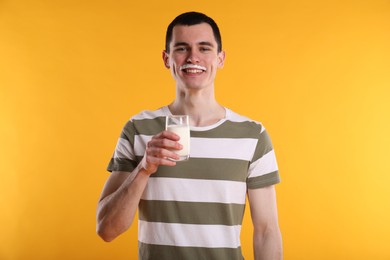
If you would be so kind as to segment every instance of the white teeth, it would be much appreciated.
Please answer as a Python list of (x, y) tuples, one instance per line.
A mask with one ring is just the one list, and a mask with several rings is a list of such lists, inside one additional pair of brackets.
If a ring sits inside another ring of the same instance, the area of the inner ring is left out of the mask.
[(186, 72), (189, 73), (201, 73), (204, 71), (200, 70), (192, 69), (187, 69)]

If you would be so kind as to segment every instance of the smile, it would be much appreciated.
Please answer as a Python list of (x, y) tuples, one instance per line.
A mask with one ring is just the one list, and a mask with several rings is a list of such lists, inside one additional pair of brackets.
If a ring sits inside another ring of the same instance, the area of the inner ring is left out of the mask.
[(186, 64), (182, 66), (181, 65), (180, 70), (185, 72), (188, 73), (194, 74), (199, 73), (201, 73), (207, 70), (205, 67), (199, 65), (191, 64)]

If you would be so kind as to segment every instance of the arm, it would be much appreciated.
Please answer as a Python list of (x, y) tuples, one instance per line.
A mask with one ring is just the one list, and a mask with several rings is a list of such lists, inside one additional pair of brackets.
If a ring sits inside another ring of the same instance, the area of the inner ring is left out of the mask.
[(178, 136), (172, 133), (164, 131), (154, 137), (147, 145), (144, 156), (142, 160), (132, 173), (128, 172), (113, 172), (106, 182), (99, 200), (97, 210), (97, 232), (102, 239), (108, 242), (111, 241), (128, 229), (132, 223), (140, 200), (149, 178), (151, 174), (155, 173), (160, 165), (173, 166), (177, 164), (167, 158), (177, 159), (180, 157), (176, 154), (168, 149), (181, 149), (181, 145), (178, 142)]
[(254, 226), (254, 254), (256, 260), (281, 260), (283, 256), (282, 247), (282, 240), (278, 222), (276, 195), (274, 185), (258, 189), (249, 189), (248, 192), (252, 221)]

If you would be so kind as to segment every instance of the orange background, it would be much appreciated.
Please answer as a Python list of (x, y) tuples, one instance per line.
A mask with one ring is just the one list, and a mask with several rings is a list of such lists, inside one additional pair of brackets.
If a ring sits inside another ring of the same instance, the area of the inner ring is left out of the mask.
[[(0, 239), (0, 259), (135, 259), (137, 254), (136, 225), (112, 243), (102, 242), (95, 233), (95, 209), (100, 192), (107, 176), (105, 170), (122, 127), (129, 117), (145, 109), (155, 109), (168, 103), (174, 98), (174, 82), (161, 59), (166, 27), (175, 16), (184, 11), (195, 10), (207, 13), (219, 23), (227, 56), (225, 66), (217, 76), (216, 93), (220, 102), (231, 109), (264, 123), (270, 133), (277, 153), (282, 181), (277, 187), (280, 222), (284, 243), (285, 259), (309, 260), (350, 259), (390, 259), (389, 243), (390, 239), (390, 163), (390, 4), (389, 0), (271, 1), (132, 1), (12, 1), (2, 0), (0, 4)], [(252, 259), (251, 224), (247, 213), (242, 234), (243, 251), (246, 259)]]

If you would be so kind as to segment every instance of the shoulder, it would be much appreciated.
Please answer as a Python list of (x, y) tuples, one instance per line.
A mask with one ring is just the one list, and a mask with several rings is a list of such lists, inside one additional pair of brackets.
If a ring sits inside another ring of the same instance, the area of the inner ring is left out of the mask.
[(154, 129), (157, 121), (158, 128), (160, 128), (160, 124), (165, 123), (165, 116), (166, 116), (168, 112), (167, 107), (161, 107), (161, 108), (154, 110), (144, 110), (130, 117), (126, 122), (123, 127), (123, 131), (122, 135), (124, 134), (130, 136), (139, 133), (139, 129), (143, 129), (146, 125), (149, 129), (151, 124)]
[(130, 135), (154, 135), (162, 131), (165, 127), (165, 117), (168, 112), (167, 107), (163, 107), (156, 110), (145, 110), (131, 117), (126, 123), (124, 127), (124, 132)]
[(142, 120), (147, 119), (153, 119), (161, 117), (166, 117), (164, 116), (168, 115), (168, 111), (166, 106), (165, 106), (155, 110), (144, 110), (139, 113), (135, 115), (130, 118), (130, 121)]
[(238, 126), (245, 128), (251, 129), (255, 131), (260, 133), (264, 131), (265, 129), (262, 123), (258, 121), (252, 119), (248, 117), (237, 113), (227, 108), (226, 109), (226, 120)]

